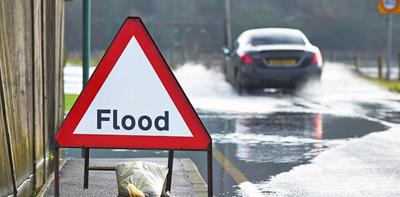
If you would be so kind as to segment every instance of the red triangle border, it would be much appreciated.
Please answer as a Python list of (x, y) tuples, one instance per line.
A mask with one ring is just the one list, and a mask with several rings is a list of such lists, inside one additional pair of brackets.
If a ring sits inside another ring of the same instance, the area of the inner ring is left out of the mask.
[[(143, 149), (196, 150), (208, 150), (211, 145), (211, 138), (184, 92), (154, 42), (142, 21), (139, 17), (128, 17), (125, 21), (103, 57), (94, 72), (65, 119), (55, 137), (60, 147), (112, 148)], [(193, 137), (177, 137), (173, 136), (169, 137), (161, 136), (137, 136), (115, 135), (74, 134), (73, 133), (82, 118), (110, 73), (122, 53), (133, 36), (135, 37), (162, 83), (173, 102), (182, 116), (189, 129), (192, 133)]]

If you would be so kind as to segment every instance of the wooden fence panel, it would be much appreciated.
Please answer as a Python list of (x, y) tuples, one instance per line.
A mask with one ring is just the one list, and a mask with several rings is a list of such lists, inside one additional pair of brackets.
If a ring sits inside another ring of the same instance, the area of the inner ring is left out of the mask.
[(13, 193), (13, 189), (10, 166), (9, 165), (9, 160), (7, 152), (8, 149), (6, 145), (5, 129), (0, 124), (0, 170), (0, 178), (1, 176), (0, 183), (0, 196), (7, 196), (12, 194)]
[[(2, 88), (3, 81), (1, 74), (1, 69), (0, 72), (0, 170), (0, 177), (2, 177), (0, 180), (0, 196), (4, 196), (9, 195), (13, 193), (13, 185), (11, 172), (11, 168), (9, 158), (8, 149), (7, 145), (6, 132), (8, 132), (8, 128), (6, 131), (6, 124), (5, 113), (4, 109), (5, 105), (3, 98), (5, 94)], [(6, 63), (7, 58), (6, 51), (8, 50), (4, 50), (8, 47), (6, 40), (7, 31), (4, 27), (6, 26), (4, 18), (6, 13), (0, 12), (0, 53), (0, 69), (3, 68)], [(0, 10), (3, 10), (5, 6), (5, 2), (0, 1)]]
[(63, 71), (65, 63), (64, 54), (64, 49), (65, 51), (64, 44), (64, 35), (65, 19), (64, 12), (65, 8), (63, 3), (57, 3), (56, 6), (56, 25), (57, 23), (56, 28), (57, 36), (56, 41), (58, 42), (58, 46), (56, 47), (60, 50), (56, 53), (59, 55), (57, 61), (58, 61), (57, 65), (63, 65), (57, 67), (57, 76), (58, 76), (55, 81), (58, 83), (57, 90), (57, 102), (56, 100), (57, 106), (57, 113), (56, 111), (57, 116), (55, 118), (57, 127), (56, 125), (55, 131), (58, 131), (58, 128), (61, 124), (64, 119), (65, 112), (64, 105), (64, 73)]
[[(46, 60), (46, 65), (45, 72), (46, 78), (44, 83), (45, 89), (47, 95), (45, 104), (46, 114), (48, 118), (52, 117), (56, 117), (55, 114), (55, 83), (54, 85), (55, 77), (55, 71), (54, 73), (55, 66), (48, 66), (51, 65), (55, 65), (56, 60), (55, 53), (55, 49), (56, 51), (54, 40), (55, 40), (54, 25), (55, 27), (54, 20), (49, 20), (50, 16), (55, 15), (55, 3), (51, 0), (45, 0), (46, 12), (45, 25), (46, 29), (44, 33), (47, 41), (45, 48)], [(55, 121), (46, 120), (47, 128), (46, 126), (47, 131), (47, 135), (50, 151), (49, 149), (49, 153), (54, 151), (50, 148), (54, 146), (54, 137)]]
[(33, 110), (34, 133), (33, 131), (34, 155), (34, 163), (36, 176), (35, 177), (35, 187), (41, 186), (44, 182), (46, 178), (46, 153), (44, 148), (45, 144), (44, 140), (43, 123), (43, 72), (42, 74), (43, 66), (42, 62), (43, 56), (42, 51), (43, 47), (42, 42), (42, 1), (40, 0), (32, 0), (33, 22), (33, 42), (34, 47), (33, 56), (34, 65), (33, 70), (33, 75), (32, 77), (34, 82), (33, 85), (34, 96), (32, 101), (34, 106)]
[[(19, 188), (17, 196), (30, 196), (34, 188), (40, 187), (50, 174), (48, 155), (54, 150), (54, 136), (63, 118), (64, 111), (63, 94), (63, 56), (64, 0), (1, 0), (0, 5), (0, 85), (1, 92), (0, 113), (0, 196), (13, 194), (13, 177), (15, 178), (15, 185)], [(10, 165), (9, 155), (11, 155), (12, 165)], [(14, 169), (14, 177), (12, 176), (11, 169)], [(7, 154), (9, 149), (12, 154)]]
[(42, 102), (43, 108), (42, 107), (43, 119), (42, 117), (43, 133), (44, 137), (43, 139), (44, 147), (44, 151), (46, 159), (45, 162), (45, 166), (46, 176), (50, 175), (51, 169), (50, 160), (48, 159), (48, 155), (51, 151), (50, 144), (48, 136), (49, 136), (49, 131), (48, 122), (50, 121), (50, 117), (48, 112), (49, 106), (48, 100), (49, 96), (48, 91), (48, 86), (47, 65), (49, 65), (48, 60), (47, 47), (48, 49), (48, 43), (47, 35), (48, 30), (47, 18), (51, 16), (48, 14), (47, 5), (47, 0), (42, 0), (41, 3), (42, 11), (42, 15), (41, 19), (42, 23), (42, 28), (41, 32), (42, 40), (42, 62), (43, 67), (42, 68), (42, 76), (43, 74), (42, 82), (42, 86), (43, 90), (42, 94), (43, 98)]
[(9, 125), (9, 131), (15, 172), (16, 182), (17, 186), (24, 185), (32, 172), (32, 141), (29, 127), (31, 123), (31, 119), (28, 114), (32, 106), (28, 102), (31, 97), (31, 79), (29, 75), (32, 63), (31, 54), (32, 47), (30, 42), (31, 38), (31, 24), (29, 18), (31, 18), (30, 2), (19, 0), (17, 1), (5, 1), (6, 9), (1, 11), (5, 13), (7, 25), (6, 29), (7, 33), (8, 49), (9, 57), (2, 69), (3, 75), (3, 87), (5, 95), (6, 111), (6, 119)]
[[(0, 170), (0, 178), (1, 176), (0, 183), (0, 196), (7, 196), (12, 194), (13, 192), (13, 187), (12, 176), (10, 166), (10, 162), (8, 152), (7, 142), (6, 135), (6, 128), (4, 120), (3, 111), (4, 102), (2, 100), (2, 95), (0, 95), (0, 148)], [(0, 94), (3, 94), (1, 88), (0, 86)], [(0, 68), (2, 64), (2, 62), (1, 61), (0, 64)], [(0, 79), (1, 81), (1, 77), (0, 75)]]

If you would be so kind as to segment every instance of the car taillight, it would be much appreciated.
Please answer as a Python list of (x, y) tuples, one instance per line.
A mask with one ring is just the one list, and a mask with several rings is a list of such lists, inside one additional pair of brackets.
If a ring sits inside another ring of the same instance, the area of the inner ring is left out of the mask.
[(312, 62), (312, 64), (322, 65), (322, 60), (323, 62), (322, 56), (320, 52), (316, 53), (313, 57)]
[(245, 53), (240, 59), (242, 63), (247, 64), (254, 64), (254, 62), (252, 58), (251, 58), (249, 54)]

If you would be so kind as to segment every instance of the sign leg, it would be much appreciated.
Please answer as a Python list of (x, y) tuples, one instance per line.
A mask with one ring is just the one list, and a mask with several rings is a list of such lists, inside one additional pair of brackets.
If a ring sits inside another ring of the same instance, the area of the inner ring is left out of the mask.
[(88, 166), (89, 168), (89, 148), (84, 148), (84, 189), (87, 189), (88, 187), (89, 171)]
[(207, 163), (208, 172), (208, 176), (207, 174), (208, 180), (208, 196), (211, 197), (213, 196), (213, 175), (212, 158), (213, 160), (212, 155), (212, 149), (210, 148), (211, 149), (207, 151), (207, 159), (208, 165)]
[(167, 178), (166, 191), (171, 191), (172, 178), (173, 162), (174, 152), (173, 150), (169, 150), (168, 155), (168, 171)]
[(54, 195), (55, 197), (59, 197), (59, 147), (57, 146), (55, 147), (54, 164)]

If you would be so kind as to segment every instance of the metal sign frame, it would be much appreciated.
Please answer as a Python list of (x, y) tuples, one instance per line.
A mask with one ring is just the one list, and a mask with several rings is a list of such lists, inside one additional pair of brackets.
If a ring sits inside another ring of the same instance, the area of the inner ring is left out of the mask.
[[(208, 197), (213, 197), (213, 166), (212, 145), (210, 144), (207, 150), (182, 150), (160, 149), (153, 149), (156, 150), (168, 150), (168, 162), (167, 160), (168, 173), (166, 179), (166, 190), (171, 192), (173, 165), (174, 151), (198, 151), (207, 152), (207, 181)], [(88, 190), (89, 182), (89, 171), (114, 171), (116, 168), (109, 166), (90, 166), (89, 163), (89, 149), (98, 149), (94, 148), (85, 147), (84, 150), (85, 154), (84, 161), (84, 181), (83, 188)], [(59, 151), (60, 148), (77, 148), (75, 147), (61, 147), (57, 144), (55, 148), (54, 160), (53, 164), (54, 170), (54, 193), (55, 197), (59, 197), (60, 187), (60, 180), (59, 171), (60, 169), (59, 158), (60, 160)], [(138, 149), (141, 150), (150, 150), (148, 149)], [(110, 149), (112, 148), (107, 148)]]

